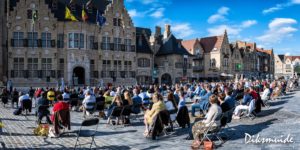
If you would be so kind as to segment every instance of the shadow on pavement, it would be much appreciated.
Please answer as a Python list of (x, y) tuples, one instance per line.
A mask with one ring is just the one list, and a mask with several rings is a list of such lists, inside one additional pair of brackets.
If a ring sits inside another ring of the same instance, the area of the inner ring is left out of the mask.
[[(232, 135), (229, 140), (235, 140), (240, 139), (245, 137), (245, 133), (247, 133), (251, 135), (255, 135), (262, 131), (263, 130), (269, 127), (275, 121), (279, 119), (271, 119), (264, 122), (255, 124), (247, 125), (239, 125), (232, 127), (227, 128), (225, 132), (233, 132)], [(228, 131), (229, 130), (231, 131)]]
[(106, 149), (104, 150), (110, 149), (123, 150), (128, 150), (132, 149), (128, 146), (122, 145), (124, 146), (108, 146), (98, 147), (95, 149)]
[(149, 146), (151, 147), (140, 149), (143, 150), (149, 150), (160, 147), (161, 146), (158, 145), (154, 146)]
[(274, 114), (276, 112), (283, 108), (284, 107), (278, 107), (280, 108), (270, 109), (262, 110), (261, 112), (257, 114), (257, 117), (263, 117)]
[(282, 105), (283, 104), (287, 103), (287, 101), (285, 100), (281, 100), (283, 101), (276, 101), (270, 102), (270, 106)]

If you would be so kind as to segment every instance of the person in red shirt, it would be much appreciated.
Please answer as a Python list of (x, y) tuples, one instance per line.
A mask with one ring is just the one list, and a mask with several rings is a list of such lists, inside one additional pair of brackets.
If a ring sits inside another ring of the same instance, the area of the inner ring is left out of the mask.
[(51, 119), (53, 123), (54, 117), (55, 112), (62, 110), (69, 110), (69, 106), (70, 107), (68, 103), (64, 102), (63, 99), (62, 95), (58, 95), (57, 98), (58, 102), (54, 104), (53, 109), (53, 114), (51, 115)]
[(253, 99), (258, 100), (259, 96), (258, 93), (253, 89), (255, 88), (251, 86), (250, 89), (250, 95), (251, 95)]

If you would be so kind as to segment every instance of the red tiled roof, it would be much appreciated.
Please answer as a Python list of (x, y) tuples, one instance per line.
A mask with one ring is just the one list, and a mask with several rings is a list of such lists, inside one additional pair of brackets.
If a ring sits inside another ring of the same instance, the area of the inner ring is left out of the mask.
[(203, 48), (205, 53), (209, 53), (210, 52), (215, 48), (217, 48), (217, 50), (220, 50), (221, 47), (224, 39), (224, 35), (220, 36), (216, 36), (201, 38), (199, 39), (200, 43)]
[(298, 58), (299, 60), (300, 58), (300, 56), (285, 56), (285, 59), (289, 59), (288, 58), (292, 61), (293, 61)]
[(260, 48), (256, 48), (257, 51), (268, 54), (268, 55), (272, 55), (272, 50), (264, 50)]
[(199, 40), (197, 39), (193, 39), (191, 40), (187, 40), (181, 41), (182, 46), (190, 52), (193, 50), (195, 43)]

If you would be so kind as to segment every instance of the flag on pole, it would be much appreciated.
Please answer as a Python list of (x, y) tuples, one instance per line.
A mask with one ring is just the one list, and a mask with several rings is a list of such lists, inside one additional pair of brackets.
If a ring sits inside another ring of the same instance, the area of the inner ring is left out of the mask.
[(35, 22), (36, 22), (38, 18), (37, 14), (37, 10), (32, 10), (32, 17), (31, 26), (31, 30), (33, 30)]
[(83, 6), (82, 13), (82, 20), (85, 22), (88, 18), (88, 16), (84, 9), (84, 8)]
[(92, 7), (92, 0), (89, 0), (86, 4), (86, 9), (90, 9), (88, 8)]
[(103, 26), (105, 24), (106, 20), (106, 19), (102, 14), (101, 12), (101, 15), (97, 9), (96, 21), (98, 26)]
[(74, 15), (73, 15), (68, 7), (66, 7), (65, 14), (65, 19), (68, 19), (72, 21), (78, 21)]

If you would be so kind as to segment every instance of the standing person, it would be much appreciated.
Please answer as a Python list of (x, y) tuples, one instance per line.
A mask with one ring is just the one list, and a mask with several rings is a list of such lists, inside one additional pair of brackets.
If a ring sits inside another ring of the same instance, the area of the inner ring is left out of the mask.
[(16, 88), (14, 88), (12, 94), (12, 104), (11, 104), (13, 109), (14, 105), (15, 102), (17, 105), (17, 109), (18, 107), (18, 103), (19, 93)]
[(35, 90), (31, 87), (30, 87), (29, 92), (29, 96), (32, 101), (34, 96)]
[(4, 88), (4, 90), (3, 88), (0, 96), (4, 107), (6, 106), (4, 105), (8, 103), (8, 101), (9, 94), (6, 88)]

